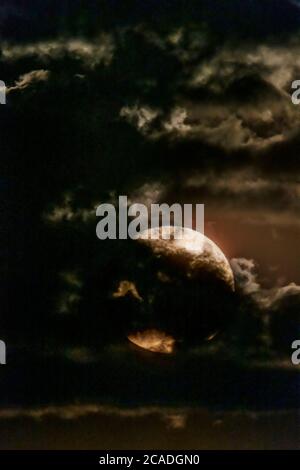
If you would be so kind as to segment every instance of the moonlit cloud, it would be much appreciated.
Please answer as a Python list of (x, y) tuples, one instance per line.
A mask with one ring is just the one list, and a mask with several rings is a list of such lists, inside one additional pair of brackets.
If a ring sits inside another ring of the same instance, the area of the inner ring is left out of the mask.
[(82, 60), (87, 66), (92, 68), (100, 64), (107, 66), (112, 62), (114, 51), (114, 42), (112, 36), (106, 33), (102, 33), (93, 42), (86, 39), (73, 38), (67, 39), (57, 39), (46, 41), (33, 42), (28, 44), (16, 44), (4, 43), (2, 46), (2, 60), (15, 61), (26, 58), (36, 58), (45, 64), (52, 60), (58, 60), (67, 54), (73, 58)]
[(127, 295), (131, 295), (138, 300), (141, 301), (143, 300), (139, 294), (137, 289), (134, 283), (130, 281), (126, 280), (122, 280), (119, 284), (116, 291), (112, 294), (114, 298), (117, 298), (124, 297)]
[(246, 294), (251, 296), (256, 301), (258, 305), (264, 309), (270, 309), (282, 300), (291, 296), (299, 296), (299, 305), (300, 303), (300, 286), (293, 283), (291, 283), (285, 286), (275, 287), (267, 289), (262, 287), (258, 281), (258, 277), (256, 267), (254, 260), (242, 258), (231, 259), (230, 263), (234, 273), (236, 282), (240, 289)]
[(85, 222), (89, 221), (93, 217), (95, 217), (95, 215), (97, 204), (91, 208), (80, 208), (76, 207), (74, 200), (74, 195), (71, 193), (65, 193), (61, 205), (54, 206), (53, 208), (44, 214), (44, 220), (54, 224), (62, 222), (74, 222), (78, 221)]
[(249, 165), (242, 169), (233, 169), (228, 171), (216, 173), (216, 172), (205, 173), (196, 171), (186, 177), (182, 184), (182, 190), (197, 195), (198, 199), (202, 198), (206, 200), (208, 205), (216, 205), (221, 197), (224, 205), (231, 208), (231, 210), (243, 211), (245, 214), (245, 223), (252, 225), (292, 226), (299, 227), (299, 219), (296, 215), (300, 211), (299, 183), (296, 174), (279, 175), (275, 180), (271, 175)]
[[(300, 123), (300, 115), (299, 108), (291, 103), (290, 91), (292, 81), (300, 74), (300, 49), (298, 37), (289, 40), (284, 45), (247, 43), (235, 44), (225, 43), (218, 51), (202, 59), (200, 51), (207, 46), (208, 39), (203, 32), (199, 31), (189, 35), (181, 29), (169, 32), (169, 35), (163, 36), (154, 31), (140, 29), (139, 34), (143, 34), (154, 48), (158, 48), (171, 56), (175, 54), (182, 61), (182, 75), (189, 78), (180, 77), (177, 86), (180, 90), (172, 96), (173, 108), (168, 115), (158, 109), (151, 111), (151, 107), (145, 104), (139, 108), (130, 108), (126, 107), (121, 110), (123, 117), (127, 116), (128, 121), (149, 138), (160, 138), (167, 135), (170, 139), (197, 139), (230, 151), (242, 148), (256, 150), (267, 148), (278, 143), (288, 141), (295, 134), (295, 125)], [(184, 97), (185, 93), (196, 95), (194, 100)], [(155, 129), (149, 124), (156, 118)], [(197, 93), (202, 95), (202, 99), (197, 98)]]
[(235, 276), (235, 280), (238, 286), (247, 294), (252, 294), (257, 293), (260, 288), (260, 286), (256, 279), (257, 275), (255, 271), (255, 264), (253, 260), (249, 260), (244, 258), (238, 259), (232, 259), (230, 262), (232, 268)]
[(187, 419), (187, 417), (185, 414), (181, 413), (182, 414), (176, 413), (178, 414), (170, 414), (166, 415), (165, 420), (169, 429), (177, 430), (185, 428)]
[(167, 408), (159, 406), (155, 406), (130, 408), (126, 408), (90, 403), (92, 404), (68, 404), (64, 406), (49, 406), (38, 408), (16, 408), (2, 409), (0, 412), (0, 419), (14, 419), (22, 417), (31, 418), (35, 420), (40, 420), (52, 417), (56, 417), (65, 420), (74, 420), (85, 416), (96, 415), (103, 416), (107, 415), (125, 418), (140, 418), (152, 415), (157, 415), (166, 423), (167, 427), (171, 427), (177, 429), (185, 426), (186, 415), (190, 410), (187, 408)]
[(139, 107), (135, 105), (131, 107), (125, 105), (120, 111), (120, 116), (125, 119), (130, 123), (136, 126), (140, 131), (146, 132), (149, 127), (150, 123), (159, 115), (159, 111), (147, 106), (143, 106)]
[(39, 69), (41, 70), (34, 70), (30, 72), (20, 76), (16, 81), (14, 86), (10, 87), (8, 87), (7, 92), (9, 93), (16, 90), (22, 90), (37, 83), (42, 82), (46, 82), (48, 79), (50, 74), (49, 70)]
[(170, 354), (174, 352), (175, 340), (172, 336), (168, 335), (162, 331), (152, 329), (129, 334), (128, 338), (132, 343), (144, 349), (148, 350), (152, 352), (166, 354)]
[(129, 197), (129, 203), (140, 203), (145, 205), (149, 210), (152, 204), (158, 203), (163, 197), (164, 192), (165, 188), (161, 182), (154, 181), (150, 183), (145, 183), (138, 187), (132, 191)]

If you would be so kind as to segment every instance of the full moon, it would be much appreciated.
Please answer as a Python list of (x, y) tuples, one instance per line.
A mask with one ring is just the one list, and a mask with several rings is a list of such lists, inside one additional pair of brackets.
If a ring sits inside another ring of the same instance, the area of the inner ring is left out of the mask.
[(131, 280), (122, 280), (118, 287), (116, 297), (122, 295), (131, 297), (133, 312), (127, 338), (138, 347), (154, 352), (169, 354), (173, 353), (177, 348), (182, 348), (212, 340), (230, 324), (233, 309), (234, 295), (234, 276), (227, 258), (218, 246), (211, 240), (204, 235), (191, 229), (171, 226), (165, 226), (147, 230), (135, 241), (136, 251), (134, 258), (135, 265), (131, 270)]

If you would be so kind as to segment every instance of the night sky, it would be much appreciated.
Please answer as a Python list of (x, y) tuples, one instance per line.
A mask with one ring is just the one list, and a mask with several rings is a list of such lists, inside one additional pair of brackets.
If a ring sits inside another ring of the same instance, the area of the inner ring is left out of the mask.
[[(0, 0), (0, 77), (7, 85), (7, 105), (0, 105), (1, 277), (0, 337), (7, 344), (7, 364), (0, 367), (0, 448), (116, 448), (121, 449), (150, 448), (295, 448), (299, 446), (299, 367), (291, 363), (291, 343), (300, 337), (300, 164), (300, 107), (291, 103), (291, 83), (300, 78), (300, 3), (287, 0), (150, 0), (146, 1), (98, 0)], [(205, 234), (220, 247), (232, 265), (236, 288), (231, 298), (210, 295), (201, 307), (207, 310), (212, 302), (227, 318), (222, 332), (211, 341), (198, 340), (197, 298), (181, 278), (167, 289), (175, 301), (169, 305), (158, 302), (151, 309), (145, 300), (155, 291), (156, 299), (164, 299), (167, 287), (150, 276), (157, 265), (131, 240), (99, 240), (96, 236), (96, 206), (106, 202), (115, 203), (122, 193), (140, 203), (205, 203)], [(167, 328), (172, 314), (180, 331), (181, 318), (190, 318), (193, 333), (175, 353), (167, 356), (138, 349), (126, 339), (132, 328), (144, 324)], [(125, 280), (132, 286), (122, 297), (115, 294)]]

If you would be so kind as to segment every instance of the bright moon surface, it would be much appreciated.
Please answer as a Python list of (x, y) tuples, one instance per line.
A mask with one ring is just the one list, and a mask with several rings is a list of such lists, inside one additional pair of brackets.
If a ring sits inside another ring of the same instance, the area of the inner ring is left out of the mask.
[(128, 339), (134, 344), (142, 348), (153, 352), (166, 354), (170, 354), (174, 352), (175, 340), (174, 338), (159, 330), (152, 329), (150, 330), (146, 330), (142, 332), (138, 332), (128, 335)]
[(146, 230), (141, 233), (139, 240), (151, 246), (154, 252), (158, 255), (165, 254), (186, 253), (190, 259), (189, 264), (192, 271), (202, 267), (208, 266), (217, 268), (219, 272), (227, 283), (234, 291), (234, 278), (232, 270), (226, 257), (219, 247), (211, 240), (203, 234), (189, 228), (168, 226), (164, 226)]

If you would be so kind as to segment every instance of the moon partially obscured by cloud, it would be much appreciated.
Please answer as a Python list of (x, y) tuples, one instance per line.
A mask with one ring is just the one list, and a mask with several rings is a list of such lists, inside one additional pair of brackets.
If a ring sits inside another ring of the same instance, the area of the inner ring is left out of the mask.
[(211, 240), (203, 234), (190, 228), (166, 226), (153, 228), (142, 233), (140, 241), (151, 247), (156, 256), (164, 256), (172, 258), (175, 257), (183, 262), (187, 271), (187, 276), (192, 277), (201, 271), (214, 272), (216, 276), (229, 285), (232, 290), (234, 290), (234, 278), (232, 270), (226, 257), (219, 247)]
[(178, 348), (185, 347), (191, 344), (201, 344), (208, 339), (213, 339), (217, 331), (222, 331), (231, 321), (232, 304), (235, 294), (233, 272), (225, 255), (214, 242), (199, 232), (188, 228), (169, 226), (147, 229), (134, 243), (136, 250), (130, 261), (130, 281), (121, 281), (117, 291), (113, 295), (114, 302), (118, 302), (116, 309), (124, 312), (125, 304), (131, 321), (127, 336), (130, 341), (141, 348), (154, 352), (170, 354)]
[(153, 329), (151, 330), (146, 330), (142, 332), (138, 332), (128, 335), (128, 339), (134, 344), (144, 349), (157, 353), (170, 354), (174, 352), (175, 343), (175, 339), (163, 332), (158, 330)]

